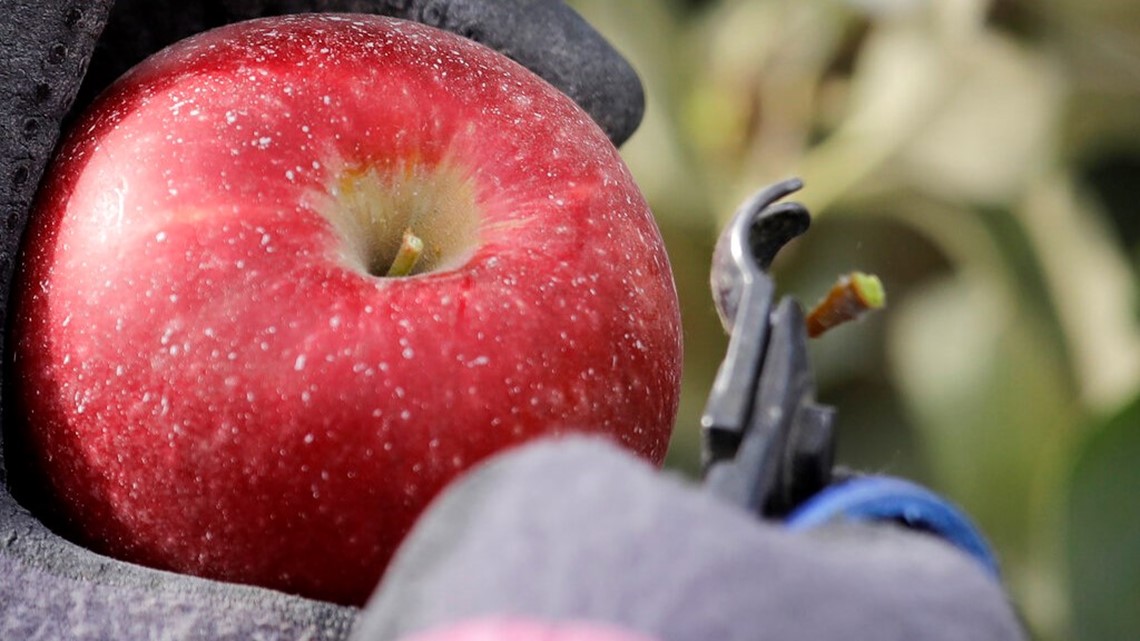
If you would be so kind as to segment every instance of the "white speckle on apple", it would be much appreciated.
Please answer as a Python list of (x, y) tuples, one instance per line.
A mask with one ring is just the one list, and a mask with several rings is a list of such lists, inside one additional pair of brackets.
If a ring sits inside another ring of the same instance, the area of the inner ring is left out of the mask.
[(302, 354), (296, 357), (293, 367), (295, 371), (300, 371), (304, 369), (306, 361), (306, 355)]

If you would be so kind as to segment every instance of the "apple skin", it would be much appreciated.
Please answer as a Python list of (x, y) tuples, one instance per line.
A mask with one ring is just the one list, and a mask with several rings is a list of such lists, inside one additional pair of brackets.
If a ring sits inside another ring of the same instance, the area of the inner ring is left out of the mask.
[(655, 641), (640, 634), (621, 630), (613, 626), (586, 622), (561, 622), (556, 624), (517, 618), (494, 618), (476, 620), (408, 637), (401, 641)]
[[(679, 397), (681, 346), (678, 304), (667, 257), (650, 210), (615, 148), (582, 109), (529, 71), (488, 48), (430, 27), (375, 16), (308, 14), (238, 23), (181, 42), (143, 62), (104, 93), (65, 138), (33, 211), (14, 292), (8, 379), (18, 408), (7, 428), (29, 471), (11, 476), (18, 494), (39, 496), (41, 516), (60, 532), (102, 553), (145, 565), (350, 604), (363, 603), (416, 516), (449, 480), (493, 453), (537, 437), (584, 432), (604, 434), (656, 464), (664, 458)], [(426, 272), (394, 278), (373, 275), (369, 262), (407, 226), (420, 225), (431, 256)]]

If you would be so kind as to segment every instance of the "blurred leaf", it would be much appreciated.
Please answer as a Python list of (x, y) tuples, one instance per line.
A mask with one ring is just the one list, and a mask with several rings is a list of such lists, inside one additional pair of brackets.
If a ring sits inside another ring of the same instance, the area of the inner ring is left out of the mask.
[(1140, 387), (1140, 328), (1134, 315), (1136, 285), (1135, 276), (1120, 245), (1112, 240), (1109, 224), (1089, 199), (1078, 197), (1068, 176), (1054, 171), (1035, 181), (1018, 210), (1018, 215), (1037, 250), (1042, 274), (1052, 293), (1052, 299), (1066, 336), (1082, 398), (1092, 410), (1100, 411), (1119, 406), (1133, 396)]
[(858, 187), (867, 184), (930, 120), (949, 95), (948, 81), (950, 70), (938, 43), (920, 23), (904, 22), (879, 24), (868, 36), (858, 60), (849, 95), (848, 115), (830, 136), (810, 150), (798, 167), (808, 186), (804, 193), (805, 203), (816, 211), (822, 211)]
[(1072, 157), (1086, 156), (1104, 148), (1113, 150), (1140, 145), (1140, 4), (1132, 0), (1056, 0), (1040, 4), (1040, 9), (1048, 15), (1053, 31), (1052, 45), (1069, 71), (1068, 77), (1072, 85), (1072, 95), (1067, 111), (1067, 121), (1061, 132), (1067, 142), (1067, 156)]
[(693, 33), (701, 40), (692, 48), (700, 63), (700, 73), (694, 75), (682, 105), (683, 129), (699, 159), (698, 169), (704, 172), (710, 201), (724, 222), (737, 203), (764, 184), (785, 178), (794, 171), (812, 140), (820, 99), (820, 81), (847, 36), (853, 14), (838, 3), (789, 0), (737, 0), (723, 2), (706, 14)]
[(1085, 641), (1111, 641), (1140, 638), (1140, 540), (1140, 412), (1140, 398), (1094, 432), (1081, 447), (1071, 474), (1066, 521), (1068, 571), (1073, 584), (1078, 587), (1072, 590), (1075, 638)]
[(934, 286), (895, 309), (891, 354), (897, 383), (920, 432), (934, 471), (934, 483), (975, 517), (1001, 554), (1007, 581), (1035, 625), (1051, 629), (1063, 624), (1065, 611), (1057, 561), (1047, 553), (1058, 547), (1054, 525), (1058, 472), (1079, 415), (1061, 360), (1037, 319), (1024, 311), (1006, 289), (984, 273), (965, 272)]
[(1016, 44), (1010, 36), (981, 29), (986, 4), (976, 2), (930, 3), (928, 14), (878, 23), (865, 44), (850, 91), (848, 117), (830, 137), (812, 151), (804, 161), (803, 173), (818, 190), (812, 193), (812, 204), (824, 207), (881, 174), (879, 169), (889, 169), (893, 180), (904, 180), (934, 195), (994, 204), (1008, 201), (1047, 161), (1065, 95), (1060, 71), (1050, 57)]
[(1052, 22), (1057, 31), (1057, 42), (1064, 46), (1067, 57), (1076, 65), (1074, 77), (1086, 91), (1136, 95), (1140, 90), (1140, 23), (1140, 5), (1133, 0), (1056, 0), (1043, 4), (1043, 9), (1051, 13)]
[(1000, 204), (1015, 199), (1029, 181), (1051, 162), (1049, 155), (1064, 96), (1060, 75), (1050, 60), (1014, 43), (1011, 39), (990, 33), (971, 38), (970, 46), (955, 49), (949, 56), (947, 74), (948, 93), (931, 118), (907, 145), (899, 159), (900, 169), (931, 194), (989, 204)]

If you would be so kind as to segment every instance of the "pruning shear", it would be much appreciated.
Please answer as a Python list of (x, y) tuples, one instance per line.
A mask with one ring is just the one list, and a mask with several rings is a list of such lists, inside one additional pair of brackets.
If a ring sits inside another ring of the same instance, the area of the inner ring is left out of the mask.
[(810, 228), (811, 216), (801, 203), (780, 201), (803, 187), (802, 180), (788, 179), (760, 190), (739, 208), (719, 238), (713, 256), (711, 283), (717, 312), (730, 336), (726, 355), (715, 378), (702, 418), (704, 485), (709, 492), (763, 519), (782, 521), (789, 529), (802, 530), (837, 521), (888, 521), (938, 536), (975, 558), (994, 578), (998, 576), (997, 560), (981, 533), (961, 510), (933, 492), (911, 482), (890, 477), (861, 475), (834, 469), (836, 409), (816, 402), (814, 378), (808, 357), (805, 315), (799, 303), (788, 295), (776, 301), (775, 284), (768, 270), (780, 249)]

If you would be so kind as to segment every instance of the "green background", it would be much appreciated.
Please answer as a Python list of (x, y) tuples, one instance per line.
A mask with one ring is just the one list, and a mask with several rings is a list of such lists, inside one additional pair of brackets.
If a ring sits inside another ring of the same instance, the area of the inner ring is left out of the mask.
[(1000, 553), (1006, 584), (1035, 637), (1045, 640), (1140, 640), (1140, 331), (1136, 301), (1140, 239), (1140, 3), (1133, 0), (622, 0), (568, 0), (634, 63), (646, 84), (647, 119), (622, 152), (653, 207), (669, 248), (683, 309), (686, 351), (682, 404), (668, 465), (691, 475), (697, 470), (700, 413), (726, 344), (707, 286), (710, 253), (720, 228), (741, 201), (758, 187), (794, 175), (807, 181), (800, 198), (816, 216), (811, 233), (789, 246), (773, 267), (782, 290), (811, 305), (840, 274), (857, 268), (879, 274), (888, 290), (888, 308), (870, 319), (837, 329), (811, 344), (821, 401), (839, 408), (840, 461), (861, 469), (900, 475), (925, 483), (967, 509)]

